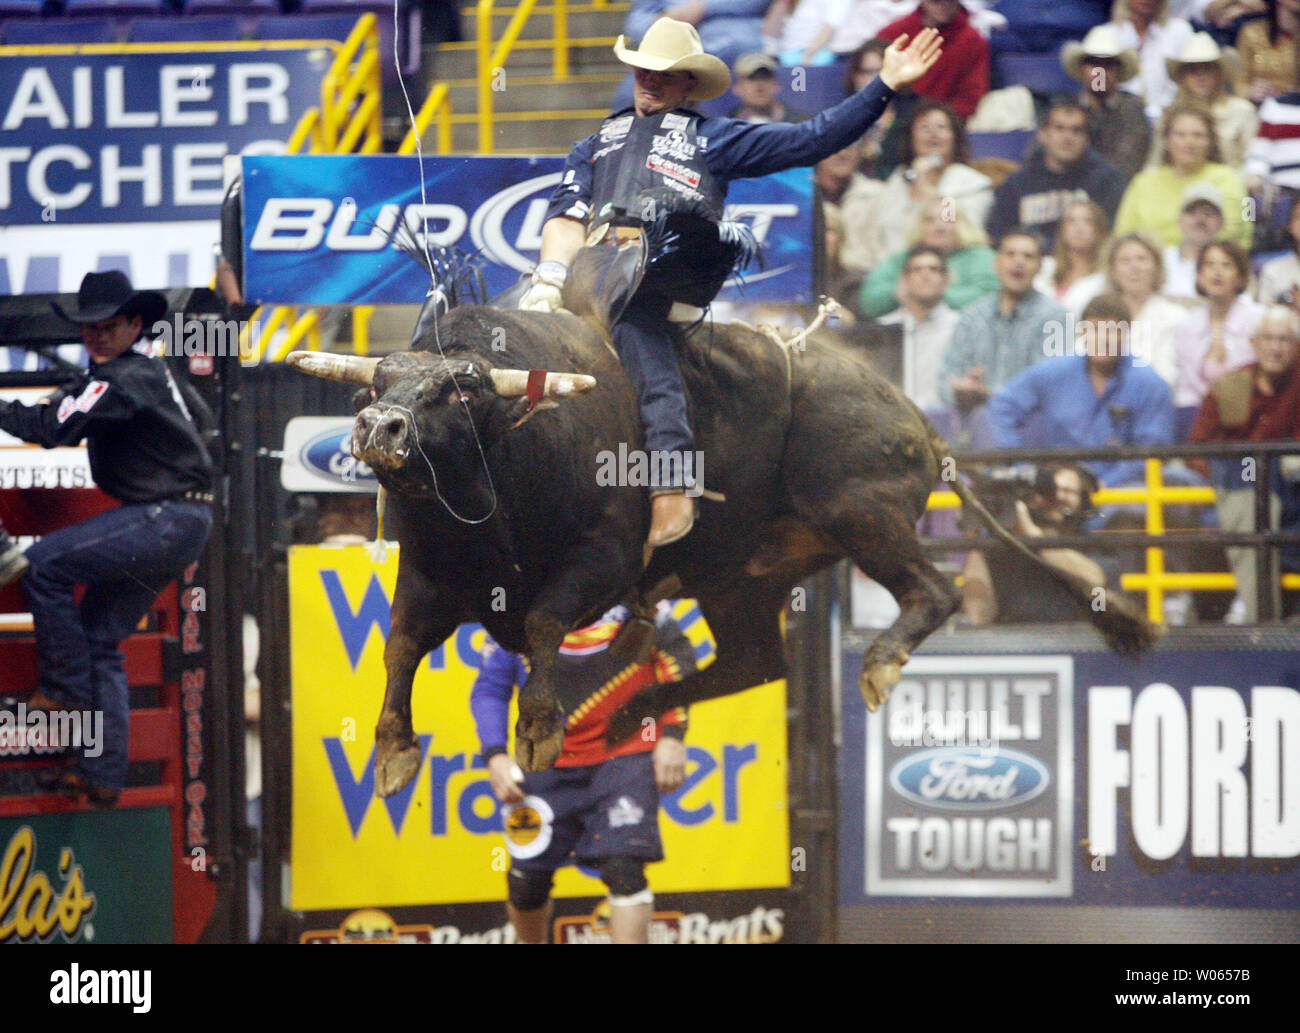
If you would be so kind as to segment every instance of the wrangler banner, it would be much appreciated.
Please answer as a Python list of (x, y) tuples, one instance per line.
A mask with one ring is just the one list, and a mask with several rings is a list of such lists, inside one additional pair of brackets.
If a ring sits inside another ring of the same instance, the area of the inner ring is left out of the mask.
[[(361, 546), (304, 546), (290, 550), (290, 576), (293, 709), (293, 804), (290, 908), (299, 912), (504, 900), (508, 860), (499, 810), (484, 769), (468, 701), (485, 633), (479, 625), (463, 625), (420, 666), (413, 689), (414, 726), (424, 756), (417, 776), (406, 790), (385, 800), (374, 795), (374, 726), (381, 708), (385, 679), (382, 656), (398, 562), (395, 552), (377, 566)], [(790, 856), (786, 801), (785, 690), (780, 682), (691, 708), (686, 783), (661, 804), (660, 823), (667, 860), (648, 869), (652, 887), (659, 893), (776, 888), (790, 885)], [(712, 643), (697, 606), (683, 601), (675, 610), (703, 665), (712, 658)], [(568, 867), (556, 875), (556, 897), (587, 897), (604, 892), (596, 878)]]

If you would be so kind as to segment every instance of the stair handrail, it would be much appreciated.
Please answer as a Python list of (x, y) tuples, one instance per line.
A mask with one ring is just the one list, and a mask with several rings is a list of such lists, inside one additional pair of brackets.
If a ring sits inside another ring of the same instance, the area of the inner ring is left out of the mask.
[[(495, 0), (478, 0), (476, 11), (477, 38), (478, 134), (479, 154), (493, 154), (493, 94), (496, 90), (497, 72), (504, 72), (504, 66), (539, 0), (521, 0), (496, 47), (492, 50), (492, 19)], [(551, 0), (553, 20), (553, 75), (556, 81), (567, 81), (570, 75), (567, 0)]]

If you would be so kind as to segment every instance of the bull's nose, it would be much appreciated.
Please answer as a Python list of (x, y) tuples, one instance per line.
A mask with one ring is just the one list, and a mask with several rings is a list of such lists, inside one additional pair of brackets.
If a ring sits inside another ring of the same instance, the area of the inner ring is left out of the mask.
[(375, 426), (373, 436), (376, 446), (395, 454), (400, 453), (404, 455), (408, 432), (406, 418), (401, 413), (388, 413), (379, 420)]
[(353, 451), (355, 456), (373, 466), (392, 467), (401, 464), (407, 458), (410, 433), (408, 421), (403, 413), (391, 410), (382, 410), (376, 407), (368, 407), (358, 414), (354, 423), (353, 438)]

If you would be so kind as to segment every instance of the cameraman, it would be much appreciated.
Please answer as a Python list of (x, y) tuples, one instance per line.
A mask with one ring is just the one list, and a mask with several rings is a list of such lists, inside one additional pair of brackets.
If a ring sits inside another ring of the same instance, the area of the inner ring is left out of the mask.
[[(1026, 559), (1003, 547), (987, 552), (971, 551), (965, 564), (962, 606), (964, 615), (974, 627), (1003, 623), (1064, 622), (1078, 618), (1078, 606), (1061, 587), (1038, 576)], [(1092, 494), (1097, 488), (1097, 481), (1086, 468), (1071, 464), (1055, 464), (1039, 468), (1032, 487), (1015, 499), (1016, 532), (1024, 538), (1077, 534), (1092, 510)], [(1107, 584), (1107, 575), (1101, 564), (1073, 549), (1046, 549), (1039, 552), (1042, 559), (1101, 588)]]

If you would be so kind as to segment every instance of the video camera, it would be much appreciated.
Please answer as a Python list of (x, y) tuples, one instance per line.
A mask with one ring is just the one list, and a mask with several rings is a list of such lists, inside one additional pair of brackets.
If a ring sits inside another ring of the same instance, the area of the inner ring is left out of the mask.
[(1014, 528), (1017, 522), (1015, 502), (1024, 502), (1033, 514), (1036, 499), (1050, 504), (1057, 498), (1056, 475), (1062, 469), (1074, 470), (1080, 477), (1082, 489), (1081, 503), (1078, 508), (1065, 514), (1061, 529), (1064, 533), (1075, 533), (1093, 512), (1092, 494), (1100, 487), (1095, 476), (1088, 468), (1074, 464), (1062, 463), (1042, 465), (1022, 464), (971, 472), (971, 481), (995, 518), (1005, 526)]

